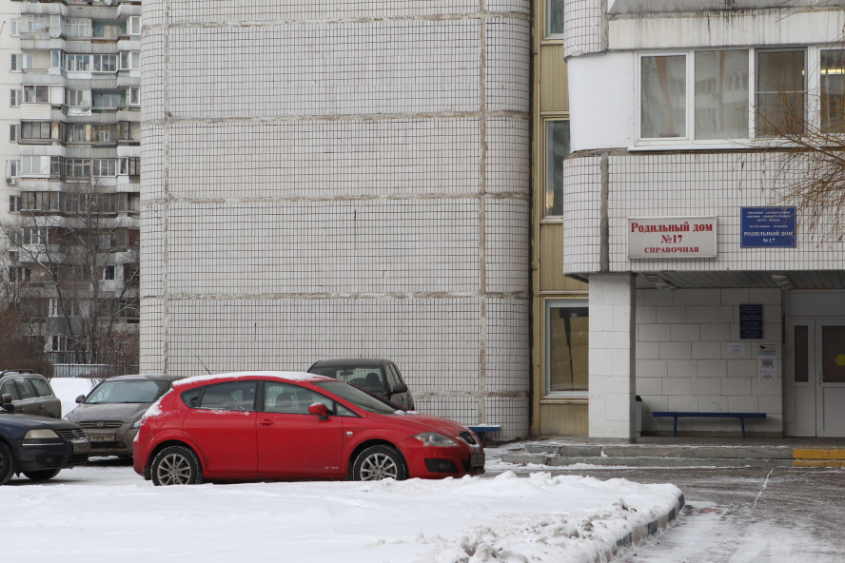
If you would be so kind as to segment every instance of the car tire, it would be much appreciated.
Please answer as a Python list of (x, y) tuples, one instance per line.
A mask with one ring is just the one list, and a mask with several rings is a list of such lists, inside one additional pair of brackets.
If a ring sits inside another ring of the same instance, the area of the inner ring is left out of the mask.
[(28, 471), (23, 472), (24, 475), (31, 480), (36, 481), (45, 481), (51, 479), (55, 477), (60, 473), (61, 469), (52, 469), (50, 470)]
[(0, 486), (5, 485), (10, 481), (15, 472), (14, 469), (15, 464), (14, 461), (14, 457), (11, 449), (5, 442), (0, 442)]
[(355, 481), (381, 480), (387, 478), (393, 478), (397, 480), (403, 480), (407, 478), (407, 470), (404, 460), (401, 455), (395, 448), (384, 445), (377, 445), (366, 448), (359, 453), (354, 462), (352, 476)]
[(155, 457), (151, 469), (152, 479), (154, 486), (188, 485), (201, 484), (203, 480), (201, 465), (195, 453), (189, 448), (181, 446), (170, 446), (160, 451)]

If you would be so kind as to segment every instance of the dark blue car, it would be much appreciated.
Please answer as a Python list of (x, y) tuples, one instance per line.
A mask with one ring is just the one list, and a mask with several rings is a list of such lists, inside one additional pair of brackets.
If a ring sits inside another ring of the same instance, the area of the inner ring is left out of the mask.
[(63, 469), (83, 464), (87, 461), (90, 449), (88, 439), (78, 425), (63, 420), (14, 412), (11, 395), (3, 394), (0, 412), (0, 485), (6, 485), (14, 475), (22, 473), (32, 480), (44, 480), (53, 478)]

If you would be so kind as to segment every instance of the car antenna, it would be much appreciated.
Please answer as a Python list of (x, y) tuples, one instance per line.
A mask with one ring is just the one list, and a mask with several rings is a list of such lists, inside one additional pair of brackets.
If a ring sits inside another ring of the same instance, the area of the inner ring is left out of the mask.
[(199, 356), (196, 356), (197, 358), (200, 362), (209, 375), (211, 375), (211, 373), (210, 371), (202, 360)]

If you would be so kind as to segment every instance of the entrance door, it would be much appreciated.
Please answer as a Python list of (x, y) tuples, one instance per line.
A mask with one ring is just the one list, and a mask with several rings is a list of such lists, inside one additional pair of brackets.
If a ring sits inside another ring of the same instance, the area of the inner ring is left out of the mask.
[(845, 319), (826, 320), (806, 319), (795, 319), (789, 323), (788, 337), (789, 359), (789, 375), (787, 383), (787, 398), (788, 436), (845, 437)]

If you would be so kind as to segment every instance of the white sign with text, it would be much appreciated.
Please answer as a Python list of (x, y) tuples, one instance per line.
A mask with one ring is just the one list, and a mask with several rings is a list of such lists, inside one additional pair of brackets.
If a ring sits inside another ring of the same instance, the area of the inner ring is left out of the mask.
[(667, 217), (653, 218), (628, 218), (628, 259), (668, 259), (691, 258), (715, 258), (717, 254), (717, 217)]

